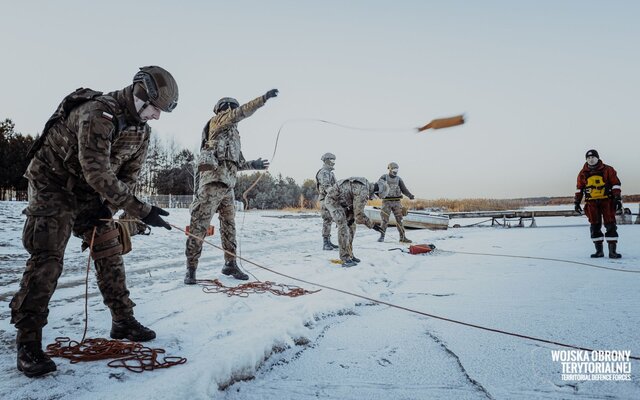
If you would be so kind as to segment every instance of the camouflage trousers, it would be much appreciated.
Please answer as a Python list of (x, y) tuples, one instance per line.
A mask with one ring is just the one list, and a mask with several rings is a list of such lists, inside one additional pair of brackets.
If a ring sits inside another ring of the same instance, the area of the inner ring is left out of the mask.
[(346, 208), (338, 205), (337, 207), (331, 204), (331, 202), (327, 202), (327, 207), (331, 214), (333, 220), (337, 224), (338, 230), (338, 240), (340, 259), (345, 260), (351, 259), (353, 256), (353, 241), (356, 230), (356, 225), (353, 214), (353, 208)]
[(331, 214), (332, 219), (338, 225), (338, 240), (340, 259), (347, 260), (353, 257), (353, 241), (356, 230), (356, 224), (361, 224), (365, 225), (369, 228), (373, 228), (373, 223), (363, 214), (364, 206), (368, 198), (368, 190), (364, 185), (353, 185), (351, 187), (353, 199), (353, 204), (341, 204), (340, 199), (329, 196), (325, 197), (325, 205)]
[(401, 202), (398, 200), (387, 201), (383, 200), (383, 206), (381, 212), (381, 216), (382, 222), (381, 227), (384, 233), (386, 231), (391, 214), (393, 213), (396, 221), (396, 225), (401, 239), (405, 237), (405, 230), (402, 224), (403, 215)]
[[(53, 187), (39, 182), (29, 181), (29, 205), (23, 212), (27, 217), (23, 231), (22, 240), (25, 248), (30, 255), (20, 283), (20, 288), (11, 301), (11, 321), (18, 330), (17, 342), (41, 341), (43, 327), (47, 324), (49, 302), (56, 288), (58, 279), (62, 273), (65, 249), (71, 234), (84, 238), (86, 244), (90, 242), (93, 230), (94, 219), (101, 206), (101, 201), (96, 194), (79, 196), (59, 187)], [(121, 247), (118, 236), (112, 234), (117, 228), (114, 222), (108, 222), (96, 228), (96, 238), (103, 237), (103, 241), (94, 247), (95, 265), (98, 286), (105, 304), (110, 310), (114, 320), (125, 319), (133, 315), (134, 303), (130, 300), (126, 282), (124, 263), (120, 251)], [(95, 253), (102, 253), (101, 258)]]
[(329, 238), (331, 235), (331, 229), (333, 220), (330, 211), (327, 209), (324, 199), (320, 201), (321, 208), (320, 211), (323, 223), (322, 232), (322, 238)]
[[(200, 238), (204, 238), (214, 213), (218, 213), (220, 224), (220, 231), (222, 246), (225, 251), (224, 257), (225, 261), (234, 261), (236, 250), (235, 208), (234, 201), (234, 190), (222, 183), (218, 182), (214, 182), (200, 186), (193, 202), (190, 207), (191, 218), (190, 221), (190, 233)], [(194, 238), (189, 236), (186, 243), (186, 249), (185, 253), (187, 260), (187, 266), (190, 268), (197, 268), (198, 262), (202, 252), (203, 242)]]

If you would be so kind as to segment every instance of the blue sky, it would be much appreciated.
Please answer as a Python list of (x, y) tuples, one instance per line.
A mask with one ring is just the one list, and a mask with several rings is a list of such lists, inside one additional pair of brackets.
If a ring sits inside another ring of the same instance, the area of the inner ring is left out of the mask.
[[(160, 137), (174, 140), (178, 145), (195, 150), (203, 127), (219, 97), (234, 96), (243, 103), (276, 87), (281, 95), (240, 125), (245, 158), (271, 157), (278, 128), (287, 121), (300, 118), (318, 118), (375, 131), (353, 131), (313, 122), (289, 122), (283, 128), (272, 171), (301, 180), (312, 177), (321, 166), (320, 155), (329, 150), (337, 155), (336, 176), (365, 176), (372, 180), (384, 173), (390, 160), (400, 163), (400, 175), (419, 198), (564, 196), (574, 194), (576, 177), (587, 149), (597, 148), (603, 160), (617, 168), (625, 194), (640, 193), (640, 170), (637, 158), (640, 142), (636, 125), (640, 72), (640, 3), (631, 1), (485, 1), (481, 2), (459, 1), (277, 1), (127, 2), (118, 0), (100, 4), (78, 1), (3, 1), (1, 5), (0, 43), (4, 53), (0, 77), (0, 118), (13, 118), (18, 132), (38, 133), (63, 96), (81, 86), (109, 92), (127, 86), (139, 66), (155, 64), (170, 70), (180, 85), (179, 108), (150, 125)], [(420, 134), (398, 130), (422, 125), (433, 118), (465, 112), (469, 122), (463, 127)]]

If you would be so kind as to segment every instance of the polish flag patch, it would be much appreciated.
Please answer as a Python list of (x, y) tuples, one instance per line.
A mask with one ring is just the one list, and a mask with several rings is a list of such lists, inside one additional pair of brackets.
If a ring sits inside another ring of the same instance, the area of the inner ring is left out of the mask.
[(113, 120), (113, 115), (112, 115), (108, 113), (103, 111), (102, 114), (102, 116), (109, 120)]

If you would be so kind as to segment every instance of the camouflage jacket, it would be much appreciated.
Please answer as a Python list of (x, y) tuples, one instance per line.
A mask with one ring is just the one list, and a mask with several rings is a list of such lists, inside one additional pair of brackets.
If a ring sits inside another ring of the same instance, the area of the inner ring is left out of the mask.
[(380, 177), (380, 180), (385, 181), (389, 186), (389, 192), (385, 198), (388, 199), (401, 199), (403, 194), (409, 197), (413, 197), (412, 193), (408, 190), (403, 181), (397, 174), (394, 178), (390, 174), (385, 174)]
[(61, 190), (71, 191), (80, 199), (91, 197), (97, 194), (108, 203), (113, 210), (122, 209), (131, 215), (140, 218), (145, 217), (151, 209), (151, 205), (140, 201), (133, 193), (142, 166), (145, 161), (150, 134), (150, 127), (140, 119), (133, 103), (132, 85), (122, 90), (109, 93), (83, 103), (72, 109), (65, 119), (58, 120), (49, 129), (43, 146), (36, 152), (27, 169), (24, 176), (30, 180), (46, 183), (55, 191), (57, 186)]
[(319, 193), (319, 201), (323, 201), (326, 195), (326, 192), (329, 187), (336, 184), (336, 179), (333, 170), (335, 168), (325, 165), (317, 172), (316, 177), (317, 189)]
[(252, 169), (251, 161), (246, 161), (241, 151), (241, 143), (237, 124), (244, 119), (252, 115), (258, 108), (262, 107), (265, 103), (263, 96), (257, 98), (232, 110), (228, 109), (216, 115), (210, 120), (209, 125), (208, 138), (205, 143), (206, 148), (213, 149), (219, 166), (212, 170), (200, 172), (199, 185), (204, 185), (213, 182), (219, 182), (223, 183), (229, 187), (233, 188), (236, 183), (236, 174), (238, 170)]
[(372, 185), (364, 177), (351, 177), (338, 181), (335, 185), (328, 188), (325, 201), (343, 207), (348, 214), (352, 211), (356, 223), (365, 225), (370, 228), (373, 226), (373, 222), (364, 214), (364, 209), (372, 193)]

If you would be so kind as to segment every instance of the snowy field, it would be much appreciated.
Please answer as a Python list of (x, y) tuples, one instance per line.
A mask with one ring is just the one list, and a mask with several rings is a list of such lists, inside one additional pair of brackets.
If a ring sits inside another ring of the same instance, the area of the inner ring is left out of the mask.
[[(10, 321), (9, 301), (18, 287), (27, 256), (21, 244), (24, 203), (0, 202), (0, 318), (0, 399), (498, 399), (640, 399), (640, 362), (631, 360), (631, 381), (561, 380), (561, 363), (552, 359), (552, 351), (561, 347), (468, 327), (382, 305), (326, 289), (296, 299), (256, 293), (244, 298), (204, 293), (199, 286), (184, 286), (184, 234), (154, 227), (151, 235), (133, 237), (133, 251), (125, 256), (128, 284), (138, 320), (155, 330), (158, 337), (148, 345), (165, 349), (168, 355), (187, 357), (187, 364), (138, 374), (108, 366), (106, 361), (72, 364), (66, 359), (54, 358), (59, 371), (38, 379), (29, 379), (15, 369), (15, 330)], [(359, 226), (354, 245), (355, 253), (363, 262), (348, 270), (330, 262), (338, 253), (323, 251), (320, 218), (283, 218), (284, 212), (262, 211), (237, 215), (237, 225), (242, 257), (288, 275), (434, 315), (501, 330), (598, 350), (629, 350), (632, 356), (640, 356), (640, 274), (626, 271), (640, 271), (640, 225), (619, 226), (621, 260), (588, 258), (593, 249), (585, 217), (537, 218), (537, 228), (469, 227), (444, 231), (410, 230), (407, 235), (417, 243), (433, 242), (439, 249), (432, 254), (416, 256), (388, 249), (400, 247), (394, 226), (388, 229), (386, 243), (377, 243), (377, 233)], [(50, 305), (49, 323), (44, 330), (45, 346), (59, 336), (82, 338), (86, 253), (79, 252), (80, 240), (72, 238), (66, 252), (65, 267)], [(92, 272), (89, 290), (89, 338), (109, 337), (110, 315), (101, 300)], [(197, 278), (219, 278), (230, 286), (237, 282), (220, 274), (222, 255), (218, 249), (205, 245)], [(261, 280), (302, 286), (309, 290), (318, 288), (276, 275), (244, 262), (244, 268)], [(170, 209), (169, 222), (182, 227), (188, 223), (188, 209)], [(557, 261), (468, 254), (462, 252), (551, 258)], [(617, 268), (623, 271), (595, 268), (589, 265)], [(216, 235), (210, 240), (219, 246), (216, 220)], [(560, 262), (556, 260), (576, 261), (590, 265)], [(463, 226), (474, 220), (457, 220)]]

